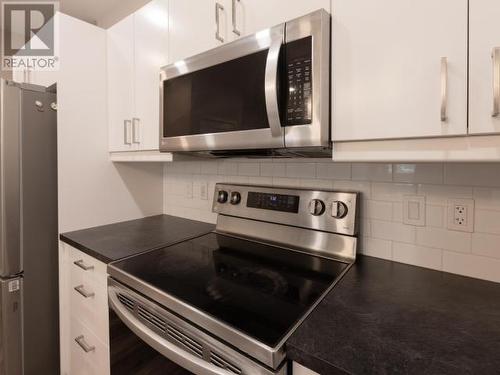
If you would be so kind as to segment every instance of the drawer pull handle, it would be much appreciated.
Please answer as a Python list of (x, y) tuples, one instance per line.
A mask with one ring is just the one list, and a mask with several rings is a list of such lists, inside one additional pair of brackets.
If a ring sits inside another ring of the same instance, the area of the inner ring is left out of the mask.
[(75, 292), (76, 291), (84, 297), (87, 298), (94, 297), (95, 293), (86, 291), (83, 285), (79, 285), (79, 286), (74, 287)]
[(75, 342), (82, 348), (85, 353), (87, 353), (91, 352), (95, 350), (95, 346), (92, 346), (87, 343), (83, 335), (81, 335), (75, 338)]
[(82, 269), (86, 271), (95, 269), (93, 265), (86, 265), (83, 260), (82, 258), (81, 260), (75, 261), (74, 264)]

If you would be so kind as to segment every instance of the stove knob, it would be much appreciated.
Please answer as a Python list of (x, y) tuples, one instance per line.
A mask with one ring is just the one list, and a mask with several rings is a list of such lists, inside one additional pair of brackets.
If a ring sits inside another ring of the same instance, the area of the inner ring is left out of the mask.
[(348, 208), (345, 203), (344, 203), (340, 201), (334, 201), (332, 204), (332, 217), (339, 219), (343, 218), (346, 216), (348, 212)]
[(222, 204), (227, 202), (228, 198), (228, 193), (226, 191), (222, 190), (221, 189), (218, 193), (218, 195), (217, 202)]
[(310, 202), (309, 206), (309, 210), (310, 214), (315, 216), (319, 216), (323, 214), (325, 210), (325, 205), (323, 201), (318, 199), (312, 199)]
[(239, 204), (241, 200), (241, 196), (239, 192), (232, 192), (231, 194), (230, 203), (234, 205), (235, 205)]

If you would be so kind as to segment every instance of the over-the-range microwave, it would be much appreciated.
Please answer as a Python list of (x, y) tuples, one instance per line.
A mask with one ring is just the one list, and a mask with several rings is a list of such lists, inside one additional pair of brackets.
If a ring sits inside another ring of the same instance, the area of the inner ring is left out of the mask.
[(330, 127), (330, 15), (323, 9), (310, 14), (239, 39), (195, 56), (171, 64), (161, 69), (160, 90), (160, 150), (166, 152), (195, 152), (210, 156), (307, 156), (314, 157), (331, 156)]

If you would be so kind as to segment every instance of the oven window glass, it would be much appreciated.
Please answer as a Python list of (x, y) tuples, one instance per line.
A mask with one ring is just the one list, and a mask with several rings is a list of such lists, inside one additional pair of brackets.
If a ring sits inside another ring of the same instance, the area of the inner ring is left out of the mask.
[(163, 131), (164, 137), (171, 137), (259, 129), (268, 127), (265, 97), (265, 69), (268, 50), (264, 50), (259, 52), (207, 68), (167, 80), (163, 83), (164, 107)]

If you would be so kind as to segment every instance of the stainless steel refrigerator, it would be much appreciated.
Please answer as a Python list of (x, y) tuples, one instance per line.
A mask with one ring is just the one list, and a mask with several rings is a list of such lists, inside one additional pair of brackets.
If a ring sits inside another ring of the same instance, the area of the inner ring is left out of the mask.
[(1, 80), (0, 165), (0, 375), (59, 374), (58, 262), (57, 175), (57, 110), (55, 86), (49, 88)]

